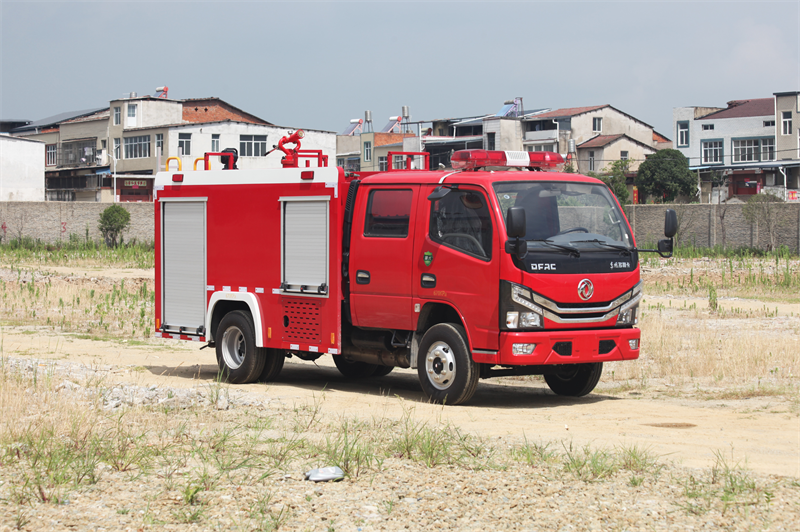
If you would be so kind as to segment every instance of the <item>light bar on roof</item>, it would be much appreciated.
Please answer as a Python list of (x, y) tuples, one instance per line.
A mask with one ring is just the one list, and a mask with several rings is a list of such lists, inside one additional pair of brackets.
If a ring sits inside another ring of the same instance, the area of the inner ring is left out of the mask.
[(560, 154), (552, 152), (500, 151), (474, 149), (472, 150), (463, 150), (455, 152), (451, 158), (451, 164), (454, 169), (462, 169), (466, 170), (489, 166), (504, 167), (522, 167), (533, 168), (554, 167), (565, 162)]

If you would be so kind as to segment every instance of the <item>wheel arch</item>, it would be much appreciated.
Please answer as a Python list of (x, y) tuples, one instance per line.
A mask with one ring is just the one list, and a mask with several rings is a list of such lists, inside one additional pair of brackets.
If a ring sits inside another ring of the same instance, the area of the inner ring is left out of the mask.
[(427, 302), (422, 308), (417, 322), (417, 326), (412, 339), (410, 358), (410, 368), (417, 368), (417, 361), (419, 346), (422, 337), (429, 328), (440, 323), (454, 323), (462, 326), (467, 336), (467, 347), (472, 351), (472, 343), (470, 337), (469, 329), (464, 318), (458, 310), (450, 304), (439, 302)]
[(263, 334), (260, 307), (258, 300), (254, 294), (247, 292), (214, 292), (209, 300), (206, 318), (206, 331), (208, 331), (209, 339), (214, 342), (217, 327), (225, 314), (235, 310), (242, 310), (250, 313), (253, 321), (256, 347), (263, 347)]

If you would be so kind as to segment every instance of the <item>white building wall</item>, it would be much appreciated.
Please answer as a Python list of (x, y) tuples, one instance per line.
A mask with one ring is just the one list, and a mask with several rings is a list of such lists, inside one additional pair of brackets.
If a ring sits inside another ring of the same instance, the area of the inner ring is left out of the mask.
[(45, 182), (44, 178), (45, 158), (44, 143), (37, 141), (8, 136), (0, 134), (0, 188), (0, 201), (44, 201), (45, 195)]
[[(212, 134), (220, 134), (220, 150), (233, 147), (240, 151), (240, 135), (267, 135), (267, 151), (272, 149), (282, 137), (290, 135), (296, 129), (235, 122), (223, 122), (211, 124), (202, 124), (170, 128), (168, 135), (168, 153), (162, 157), (162, 170), (167, 158), (178, 156), (178, 134), (183, 133), (191, 133), (191, 155), (181, 157), (183, 169), (193, 169), (195, 159), (203, 157), (206, 152), (211, 152)], [(301, 141), (301, 150), (322, 150), (323, 155), (328, 155), (328, 166), (336, 166), (336, 135), (332, 132), (305, 130), (305, 136)], [(263, 168), (282, 168), (281, 159), (283, 154), (279, 149), (265, 157), (244, 157), (240, 155), (237, 165), (240, 169)], [(211, 169), (222, 169), (222, 164), (219, 157), (211, 157)], [(197, 168), (203, 168), (200, 162)], [(302, 158), (300, 164), (305, 164)], [(317, 165), (312, 160), (312, 166)]]

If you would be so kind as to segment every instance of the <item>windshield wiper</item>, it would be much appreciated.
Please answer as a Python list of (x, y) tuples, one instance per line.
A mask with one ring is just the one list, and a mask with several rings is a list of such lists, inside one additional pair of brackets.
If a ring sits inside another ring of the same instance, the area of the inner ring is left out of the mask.
[(576, 243), (594, 243), (618, 250), (626, 252), (630, 254), (632, 250), (629, 248), (622, 246), (613, 244), (597, 239), (592, 239), (592, 240), (570, 241)]
[(533, 239), (527, 241), (532, 242), (541, 242), (554, 247), (568, 252), (576, 257), (580, 257), (580, 251), (576, 248), (571, 246), (567, 246), (555, 243), (551, 240), (547, 239)]

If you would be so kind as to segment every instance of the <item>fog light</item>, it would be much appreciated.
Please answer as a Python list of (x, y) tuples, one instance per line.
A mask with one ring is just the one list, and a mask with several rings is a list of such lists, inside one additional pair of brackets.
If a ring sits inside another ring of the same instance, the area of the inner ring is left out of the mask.
[(520, 316), (520, 326), (523, 328), (538, 328), (542, 326), (541, 317), (540, 315), (533, 312), (523, 312)]
[(512, 346), (512, 351), (513, 355), (528, 355), (532, 354), (537, 344), (519, 343), (514, 343)]
[(630, 339), (629, 341), (628, 339), (629, 346), (631, 350), (637, 350), (639, 347), (639, 339)]
[(518, 328), (519, 318), (519, 312), (507, 312), (506, 325), (510, 329), (514, 329)]

